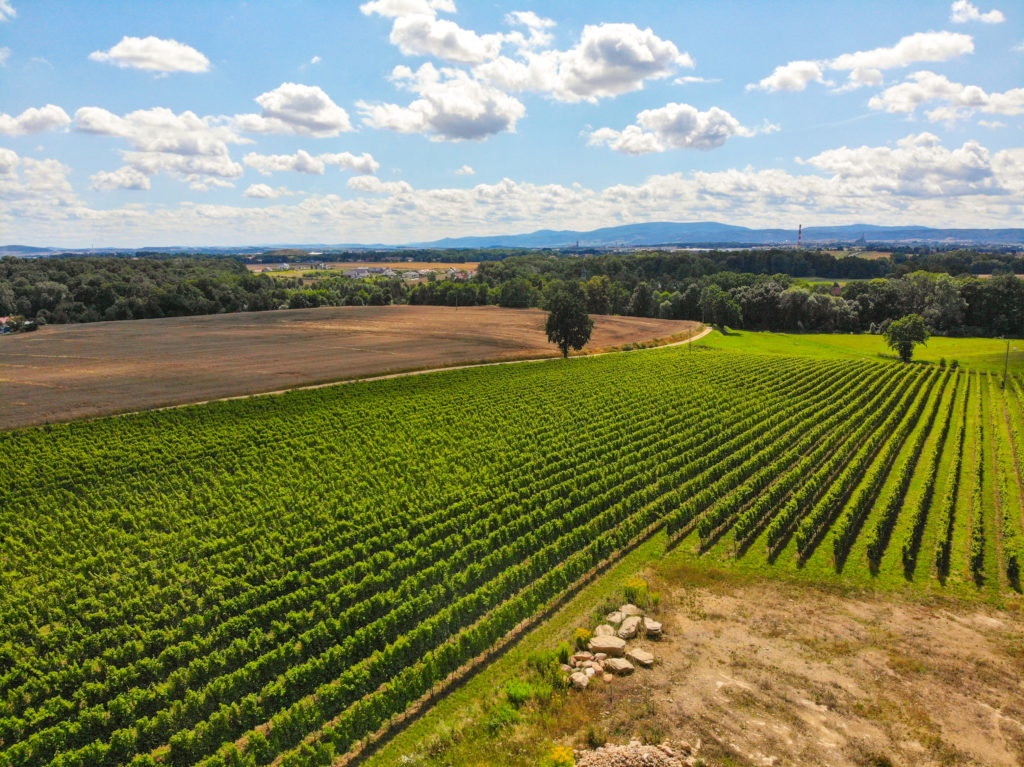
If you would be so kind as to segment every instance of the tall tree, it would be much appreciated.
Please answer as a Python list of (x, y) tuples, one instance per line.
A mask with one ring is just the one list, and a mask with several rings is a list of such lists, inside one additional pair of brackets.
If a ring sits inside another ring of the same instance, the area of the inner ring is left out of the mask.
[(923, 318), (916, 314), (910, 314), (890, 323), (884, 333), (885, 342), (899, 354), (900, 358), (905, 362), (909, 362), (915, 345), (926, 343), (930, 336)]
[(593, 320), (587, 312), (586, 298), (576, 284), (568, 284), (551, 296), (548, 302), (549, 313), (546, 324), (547, 340), (556, 344), (563, 354), (566, 358), (570, 348), (579, 350), (589, 341), (593, 326)]

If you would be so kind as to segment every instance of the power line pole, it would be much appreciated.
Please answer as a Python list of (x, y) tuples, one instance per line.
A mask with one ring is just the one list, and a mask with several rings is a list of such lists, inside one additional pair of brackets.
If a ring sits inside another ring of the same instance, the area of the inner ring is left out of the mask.
[(1006, 351), (1004, 361), (1004, 372), (1002, 380), (1001, 389), (1005, 390), (1006, 381), (1007, 377), (1008, 365), (1008, 360), (1010, 348), (1010, 341), (1011, 340), (1007, 339)]

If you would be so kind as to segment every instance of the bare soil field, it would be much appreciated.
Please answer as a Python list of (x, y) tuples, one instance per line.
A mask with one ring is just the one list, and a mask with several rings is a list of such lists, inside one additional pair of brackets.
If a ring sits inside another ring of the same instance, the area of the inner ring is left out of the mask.
[[(488, 360), (558, 356), (543, 330), (545, 314), (539, 310), (515, 310), (492, 307), (454, 307), (404, 306), (354, 307), (259, 312), (44, 327), (37, 332), (0, 337), (0, 429), (4, 429), (277, 390), (318, 383), (423, 368), (442, 367)], [(688, 332), (694, 323), (641, 318), (601, 316), (596, 318), (589, 352)]]
[(596, 718), (597, 739), (622, 744), (635, 737), (649, 743), (703, 744), (699, 754), (707, 765), (784, 765), (851, 767), (893, 765), (973, 765), (1016, 767), (1024, 763), (1024, 617), (980, 604), (909, 602), (899, 597), (784, 582), (722, 577), (688, 568), (653, 580), (662, 591), (657, 617), (665, 623), (665, 639), (640, 643), (658, 658), (657, 666), (574, 695), (562, 716), (565, 733), (576, 730), (576, 747), (586, 749), (586, 734)]

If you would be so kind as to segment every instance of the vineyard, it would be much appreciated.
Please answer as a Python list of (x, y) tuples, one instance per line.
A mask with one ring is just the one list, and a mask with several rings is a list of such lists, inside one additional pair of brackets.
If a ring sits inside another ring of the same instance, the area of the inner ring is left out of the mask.
[(328, 765), (610, 560), (651, 534), (664, 534), (699, 560), (743, 569), (1016, 599), (1024, 550), (1024, 380), (943, 367), (854, 360), (824, 360), (671, 349), (417, 376), (0, 434), (0, 766), (9, 767), (141, 765)]

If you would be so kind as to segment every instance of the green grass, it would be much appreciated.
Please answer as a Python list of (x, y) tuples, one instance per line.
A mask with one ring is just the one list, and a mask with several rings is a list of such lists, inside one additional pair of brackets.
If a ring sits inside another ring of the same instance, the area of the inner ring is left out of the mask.
[[(716, 330), (699, 341), (700, 345), (722, 349), (764, 354), (821, 358), (842, 358), (880, 360), (897, 358), (881, 336), (865, 334), (799, 334), (729, 330), (727, 336)], [(972, 370), (1002, 373), (1006, 349), (1006, 340), (986, 338), (956, 338), (935, 336), (927, 344), (916, 348), (913, 360), (935, 363), (944, 358), (947, 363), (955, 359), (964, 367)], [(1009, 366), (1011, 371), (1020, 373), (1024, 367), (1024, 339), (1011, 339), (1010, 344)]]

